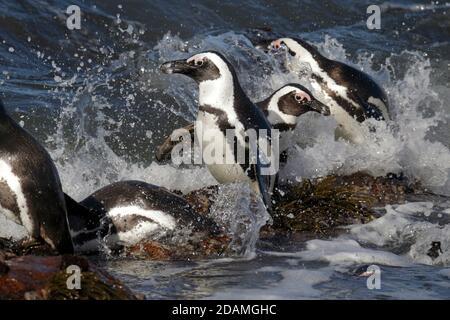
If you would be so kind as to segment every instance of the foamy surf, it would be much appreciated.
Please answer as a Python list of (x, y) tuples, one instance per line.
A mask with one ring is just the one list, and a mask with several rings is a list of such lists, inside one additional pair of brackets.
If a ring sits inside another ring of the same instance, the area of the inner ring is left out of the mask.
[[(0, 74), (0, 87), (19, 101), (13, 112), (23, 125), (44, 142), (57, 164), (65, 191), (78, 200), (113, 182), (132, 179), (141, 180), (185, 193), (216, 183), (205, 167), (177, 167), (153, 162), (154, 149), (171, 130), (194, 120), (197, 110), (197, 95), (194, 83), (180, 77), (163, 77), (158, 70), (160, 62), (185, 57), (202, 50), (217, 50), (223, 52), (235, 66), (244, 89), (254, 101), (258, 101), (288, 82), (299, 82), (309, 87), (304, 78), (283, 72), (277, 60), (256, 49), (243, 33), (222, 30), (240, 30), (247, 22), (247, 17), (234, 29), (214, 14), (214, 23), (218, 22), (219, 28), (201, 33), (180, 7), (174, 8), (175, 21), (167, 27), (159, 18), (149, 19), (147, 15), (128, 21), (124, 12), (117, 16), (115, 7), (107, 14), (94, 9), (92, 17), (102, 16), (97, 27), (101, 36), (112, 36), (102, 43), (93, 42), (82, 32), (70, 43), (64, 39), (68, 51), (56, 57), (62, 43), (55, 43), (48, 50), (39, 43), (38, 30), (27, 31), (25, 44), (4, 42), (6, 63), (14, 62)], [(246, 298), (250, 295), (256, 298), (437, 298), (448, 297), (449, 231), (450, 202), (426, 199), (422, 202), (393, 205), (379, 209), (385, 214), (366, 225), (349, 226), (337, 237), (274, 246), (270, 252), (258, 240), (258, 231), (268, 218), (265, 212), (247, 210), (251, 199), (245, 185), (224, 185), (217, 197), (212, 215), (226, 226), (233, 237), (233, 255), (220, 263), (172, 263), (124, 261), (112, 262), (111, 268), (136, 289), (152, 298), (182, 297)], [(395, 15), (404, 11), (411, 15), (446, 10), (447, 4), (414, 5), (386, 3), (381, 6), (389, 31), (367, 33), (360, 22), (351, 26), (346, 19), (341, 26), (326, 22), (341, 18), (334, 11), (324, 20), (328, 12), (316, 11), (305, 13), (292, 30), (314, 43), (325, 56), (350, 64), (371, 75), (386, 89), (392, 107), (393, 121), (389, 123), (371, 123), (377, 131), (366, 130), (366, 145), (354, 145), (334, 139), (335, 122), (329, 118), (306, 114), (296, 129), (297, 147), (290, 150), (290, 159), (280, 176), (287, 180), (299, 180), (333, 174), (344, 175), (362, 171), (375, 175), (402, 173), (431, 191), (450, 196), (449, 91), (445, 76), (435, 75), (447, 67), (448, 61), (442, 58), (436, 62), (426, 50), (437, 47), (445, 51), (445, 33), (438, 34), (431, 29), (437, 38), (422, 46), (427, 32), (410, 35), (390, 22), (390, 14), (398, 21), (408, 20)], [(380, 265), (382, 272), (382, 293), (367, 290), (365, 280), (355, 270), (364, 271), (368, 264)], [(21, 239), (25, 235), (22, 227), (3, 221), (0, 216), (0, 235)], [(289, 30), (291, 23), (274, 9), (268, 22), (283, 30)], [(433, 242), (439, 242), (442, 252), (434, 259), (428, 254)], [(384, 47), (389, 36), (397, 46), (393, 53)], [(54, 7), (39, 8), (30, 3), (39, 13), (56, 12)], [(145, 29), (147, 23), (152, 26), (155, 21), (158, 33)], [(308, 32), (310, 25), (319, 26), (318, 31)], [(20, 68), (37, 71), (30, 76)], [(344, 8), (356, 17), (355, 8)], [(254, 8), (243, 7), (250, 16)], [(183, 22), (182, 34), (176, 33)], [(419, 39), (413, 47), (407, 43)], [(311, 22), (317, 15), (322, 21)], [(54, 39), (44, 38), (50, 45)]]

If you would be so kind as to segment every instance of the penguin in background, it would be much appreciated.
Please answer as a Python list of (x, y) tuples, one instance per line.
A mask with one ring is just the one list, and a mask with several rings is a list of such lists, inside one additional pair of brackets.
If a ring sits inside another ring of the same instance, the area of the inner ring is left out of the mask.
[[(322, 55), (314, 46), (303, 40), (285, 37), (270, 41), (262, 41), (256, 47), (261, 48), (268, 52), (276, 53), (284, 52), (300, 63), (306, 63), (310, 68), (308, 81), (310, 81), (315, 95), (330, 107), (331, 114), (336, 120), (338, 124), (337, 134), (354, 143), (361, 143), (365, 140), (362, 135), (360, 123), (370, 118), (378, 120), (390, 120), (388, 98), (382, 87), (375, 82), (369, 75), (353, 67), (341, 62), (329, 59)], [(294, 72), (299, 71), (291, 67), (289, 71)]]

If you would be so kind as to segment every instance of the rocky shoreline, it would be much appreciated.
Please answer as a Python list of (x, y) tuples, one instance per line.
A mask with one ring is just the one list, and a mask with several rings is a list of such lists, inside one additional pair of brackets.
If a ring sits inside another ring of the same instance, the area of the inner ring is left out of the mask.
[[(342, 177), (333, 176), (280, 186), (276, 196), (272, 215), (273, 223), (264, 227), (261, 231), (260, 238), (267, 241), (275, 241), (280, 238), (302, 239), (309, 238), (326, 238), (336, 234), (342, 226), (357, 223), (366, 223), (374, 219), (377, 215), (374, 208), (388, 204), (405, 202), (408, 195), (419, 194), (423, 191), (418, 184), (410, 182), (403, 177), (391, 176), (374, 178), (362, 172), (348, 176)], [(0, 299), (58, 299), (141, 299), (123, 284), (86, 257), (74, 255), (55, 255), (49, 247), (41, 244), (15, 243), (6, 239), (0, 239)], [(230, 239), (224, 234), (190, 241), (167, 244), (162, 242), (146, 241), (120, 251), (120, 257), (149, 260), (192, 260), (226, 256)], [(207, 216), (219, 188), (210, 187), (183, 195), (196, 211)], [(67, 282), (71, 274), (66, 271), (69, 266), (79, 266), (81, 273), (81, 289), (68, 289)]]
[[(32, 254), (23, 256), (19, 256), (4, 247), (0, 251), (0, 300), (134, 300), (142, 298), (135, 294), (122, 283), (85, 257), (73, 255), (54, 256), (48, 255), (43, 256)], [(75, 266), (80, 269), (80, 286), (72, 288), (67, 284), (72, 282), (70, 277), (74, 275), (68, 267)], [(2, 243), (6, 243), (3, 238)]]

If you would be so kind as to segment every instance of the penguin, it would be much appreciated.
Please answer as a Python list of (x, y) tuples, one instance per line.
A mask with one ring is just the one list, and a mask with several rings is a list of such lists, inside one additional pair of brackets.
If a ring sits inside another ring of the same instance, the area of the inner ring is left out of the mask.
[[(185, 75), (196, 81), (199, 86), (199, 110), (196, 123), (202, 125), (202, 130), (196, 130), (196, 139), (202, 145), (203, 159), (207, 164), (209, 171), (219, 183), (226, 183), (242, 181), (248, 181), (255, 192), (261, 197), (266, 207), (270, 212), (272, 194), (278, 163), (267, 159), (276, 157), (273, 151), (270, 155), (263, 152), (260, 144), (252, 145), (242, 137), (242, 133), (253, 129), (260, 138), (261, 130), (265, 130), (267, 145), (271, 149), (271, 126), (264, 114), (246, 95), (240, 85), (234, 69), (224, 56), (214, 51), (208, 51), (193, 55), (191, 58), (167, 62), (161, 65), (160, 70), (166, 74), (180, 73)], [(257, 153), (256, 161), (252, 161), (246, 156), (245, 161), (241, 161), (238, 151), (245, 149)], [(205, 160), (205, 151), (212, 148), (220, 158), (215, 164)], [(241, 138), (236, 139), (230, 144), (225, 135), (229, 129), (234, 130)], [(263, 171), (267, 165), (272, 166), (272, 172)], [(220, 144), (224, 145), (225, 152), (216, 147)], [(229, 159), (228, 155), (232, 155), (234, 159)]]
[(310, 80), (314, 93), (326, 103), (330, 108), (331, 113), (334, 117), (339, 125), (338, 130), (339, 135), (355, 143), (362, 143), (364, 140), (359, 124), (369, 118), (380, 120), (390, 120), (388, 100), (385, 91), (369, 75), (346, 64), (326, 58), (313, 46), (306, 42), (300, 39), (288, 38), (280, 38), (270, 43), (269, 48), (272, 51), (278, 52), (283, 49), (298, 62), (308, 64), (310, 68)]
[[(331, 115), (329, 107), (317, 100), (310, 91), (300, 84), (290, 83), (280, 88), (265, 99), (255, 104), (264, 112), (273, 129), (280, 130), (280, 137), (279, 148), (280, 154), (288, 149), (292, 144), (293, 133), (299, 119), (302, 115), (308, 112), (316, 112), (325, 116)], [(191, 144), (194, 136), (194, 124), (190, 124), (182, 128), (176, 129), (164, 140), (163, 144), (159, 146), (155, 155), (156, 160), (161, 162), (165, 159), (170, 158), (170, 153), (175, 145), (182, 142), (184, 132), (189, 132), (191, 136)]]
[(299, 84), (292, 83), (284, 86), (279, 89), (266, 99), (258, 103), (258, 107), (262, 110), (271, 124), (272, 128), (280, 131), (280, 148), (279, 146), (280, 153), (286, 151), (292, 144), (292, 139), (294, 131), (301, 116), (308, 112), (315, 112), (326, 116), (330, 116), (330, 108), (326, 105), (317, 100), (311, 92), (303, 86)]
[(58, 172), (48, 152), (26, 131), (13, 120), (7, 113), (0, 100), (0, 212), (13, 221), (24, 226), (32, 240), (39, 241), (43, 240), (59, 253), (73, 253), (73, 246), (68, 225), (66, 205)]
[(132, 246), (144, 240), (163, 241), (164, 237), (172, 235), (176, 231), (191, 229), (192, 231), (206, 235), (218, 235), (222, 231), (212, 220), (197, 213), (184, 198), (161, 187), (140, 181), (120, 181), (104, 187), (90, 195), (79, 203), (66, 194), (66, 200), (68, 204), (69, 222), (75, 248), (81, 252), (97, 252), (106, 247), (111, 250)]

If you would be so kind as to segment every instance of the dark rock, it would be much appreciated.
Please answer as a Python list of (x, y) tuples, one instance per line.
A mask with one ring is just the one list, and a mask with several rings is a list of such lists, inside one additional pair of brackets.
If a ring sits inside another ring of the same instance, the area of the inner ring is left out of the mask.
[(9, 270), (9, 266), (5, 263), (4, 259), (2, 259), (1, 254), (0, 252), (0, 276), (2, 276), (8, 273), (10, 269)]
[[(273, 225), (264, 227), (261, 231), (262, 238), (268, 238), (288, 235), (295, 238), (298, 233), (307, 234), (313, 237), (327, 237), (337, 234), (341, 226), (357, 223), (367, 223), (377, 216), (372, 208), (389, 204), (405, 203), (406, 195), (414, 193), (421, 192), (422, 188), (415, 182), (411, 182), (402, 175), (389, 174), (385, 177), (374, 177), (366, 173), (360, 172), (351, 175), (343, 176), (331, 176), (310, 180), (306, 180), (300, 183), (291, 183), (277, 186), (273, 199), (274, 203), (272, 210)], [(200, 214), (207, 215), (213, 203), (214, 196), (218, 190), (217, 185), (187, 193), (184, 197)]]
[(25, 255), (35, 255), (44, 256), (53, 255), (57, 255), (57, 252), (53, 249), (48, 244), (43, 241), (32, 239), (25, 239), (17, 241), (14, 241), (11, 239), (0, 238), (0, 249), (3, 249), (3, 251), (11, 255), (16, 255), (20, 256)]
[(81, 256), (68, 255), (65, 255), (61, 256), (61, 263), (60, 270), (66, 270), (69, 266), (74, 265), (78, 266), (81, 270), (81, 271), (85, 272), (89, 271), (89, 262), (86, 258)]
[[(0, 276), (0, 299), (42, 299), (46, 300), (55, 299), (57, 300), (64, 299), (136, 299), (136, 296), (122, 284), (107, 273), (85, 259), (80, 257), (56, 256), (47, 257), (33, 256), (24, 256), (10, 259), (5, 262), (9, 268), (9, 272)], [(61, 270), (62, 267), (72, 262), (81, 265), (81, 285), (80, 289), (70, 289), (67, 284), (68, 278), (73, 274), (67, 273), (65, 269)], [(88, 262), (88, 266), (84, 265)]]
[(217, 193), (219, 188), (216, 184), (215, 186), (212, 186), (193, 191), (183, 196), (189, 203), (193, 208), (195, 210), (200, 214), (205, 216), (209, 213), (212, 206), (214, 202), (214, 197)]
[(126, 256), (151, 260), (190, 260), (221, 257), (227, 252), (231, 239), (224, 235), (219, 236), (211, 236), (203, 238), (192, 238), (182, 242), (166, 242), (166, 243), (151, 241), (143, 241), (131, 247), (125, 249), (124, 253)]

